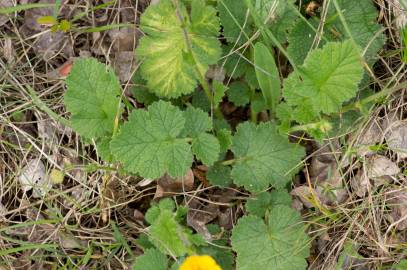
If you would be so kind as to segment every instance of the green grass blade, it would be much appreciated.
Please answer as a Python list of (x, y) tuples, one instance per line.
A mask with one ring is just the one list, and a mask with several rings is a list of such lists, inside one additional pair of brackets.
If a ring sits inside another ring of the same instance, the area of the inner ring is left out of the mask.
[(127, 242), (124, 238), (123, 236), (114, 222), (112, 220), (111, 224), (113, 231), (113, 235), (116, 241), (122, 245), (127, 251), (130, 256), (133, 257), (133, 253)]
[(8, 249), (0, 250), (0, 256), (4, 256), (10, 254), (16, 253), (22, 251), (34, 249), (41, 249), (46, 250), (53, 251), (59, 246), (55, 244), (43, 244), (35, 243), (33, 244), (27, 244), (23, 246), (20, 246), (13, 248)]
[(22, 228), (35, 225), (50, 224), (55, 224), (61, 222), (61, 219), (44, 219), (40, 220), (34, 221), (29, 221), (5, 227), (0, 228), (0, 232), (2, 232), (19, 228)]
[(254, 61), (257, 80), (258, 80), (262, 93), (267, 105), (272, 112), (274, 112), (279, 101), (281, 97), (281, 86), (278, 69), (273, 56), (268, 48), (261, 42), (257, 42), (254, 46)]
[(406, 26), (401, 30), (402, 40), (402, 61), (405, 63), (407, 63), (407, 26)]
[(121, 24), (115, 24), (107, 25), (96, 27), (90, 27), (88, 28), (76, 29), (80, 32), (87, 33), (100, 32), (109, 30), (118, 28), (127, 27), (136, 27), (136, 25), (134, 24), (125, 23)]
[(18, 12), (30, 9), (37, 8), (53, 7), (56, 4), (42, 3), (35, 3), (31, 4), (26, 4), (9, 7), (3, 8), (0, 9), (0, 14), (8, 14), (16, 12)]

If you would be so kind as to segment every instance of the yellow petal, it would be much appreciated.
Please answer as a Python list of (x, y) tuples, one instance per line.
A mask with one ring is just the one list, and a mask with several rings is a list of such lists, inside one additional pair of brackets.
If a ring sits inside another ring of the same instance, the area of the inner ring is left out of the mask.
[(207, 255), (192, 255), (194, 256), (189, 256), (181, 265), (179, 270), (222, 270), (221, 268), (216, 262), (213, 258)]

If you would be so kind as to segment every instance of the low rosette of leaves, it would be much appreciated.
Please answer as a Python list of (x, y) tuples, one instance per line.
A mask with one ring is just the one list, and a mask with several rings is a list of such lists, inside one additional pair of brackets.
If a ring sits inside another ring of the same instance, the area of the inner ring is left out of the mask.
[[(368, 82), (364, 66), (372, 66), (384, 42), (383, 27), (376, 23), (377, 10), (371, 0), (362, 0), (349, 5), (348, 0), (336, 0), (327, 5), (323, 25), (318, 11), (314, 15), (300, 18), (301, 9), (294, 0), (224, 0), (214, 1), (192, 0), (161, 0), (157, 4), (148, 6), (140, 18), (140, 28), (145, 35), (140, 38), (136, 53), (141, 70), (137, 70), (133, 81), (138, 82), (132, 92), (138, 104), (144, 104), (143, 108), (132, 108), (132, 99), (127, 100), (119, 81), (112, 69), (94, 59), (77, 59), (68, 77), (64, 102), (71, 117), (71, 126), (85, 141), (95, 143), (97, 153), (105, 162), (120, 165), (120, 170), (146, 178), (157, 179), (166, 174), (174, 178), (183, 176), (192, 167), (198, 166), (202, 183), (220, 187), (243, 188), (251, 193), (245, 206), (248, 214), (238, 219), (232, 231), (223, 230), (213, 224), (204, 223), (211, 235), (221, 236), (210, 243), (187, 226), (186, 216), (188, 212), (186, 206), (176, 206), (173, 200), (165, 199), (153, 204), (145, 214), (145, 233), (135, 242), (145, 252), (134, 261), (133, 270), (153, 270), (178, 269), (189, 255), (210, 255), (223, 270), (289, 270), (306, 269), (310, 243), (299, 213), (291, 208), (290, 184), (293, 177), (301, 168), (305, 150), (300, 139), (288, 139), (288, 135), (294, 131), (305, 131), (302, 135), (318, 140), (326, 137), (339, 118), (346, 118), (348, 113), (360, 114), (349, 110), (351, 104)], [(239, 112), (250, 113), (250, 121), (229, 122), (221, 115), (232, 102)], [(218, 67), (222, 76), (210, 76), (207, 72), (212, 64)], [(318, 29), (324, 29), (322, 35), (317, 34)]]

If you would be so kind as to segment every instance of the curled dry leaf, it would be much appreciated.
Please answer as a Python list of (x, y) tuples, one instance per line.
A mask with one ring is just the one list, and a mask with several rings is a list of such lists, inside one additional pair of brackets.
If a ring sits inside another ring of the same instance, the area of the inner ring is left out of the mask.
[(304, 206), (300, 199), (296, 198), (295, 198), (292, 200), (291, 207), (292, 208), (299, 212), (302, 210), (303, 210)]
[(392, 209), (391, 216), (392, 219), (396, 228), (401, 231), (402, 230), (406, 230), (407, 228), (407, 189), (403, 189), (405, 190), (398, 190), (394, 192), (389, 193), (387, 202), (390, 208)]
[(109, 37), (110, 37), (110, 45), (112, 46), (112, 50), (114, 53), (119, 52), (129, 51), (133, 51), (137, 44), (138, 39), (141, 34), (140, 33), (136, 28), (128, 27), (126, 28), (114, 29), (110, 30), (107, 32)]
[(175, 178), (175, 179), (167, 175), (165, 175), (162, 177), (158, 179), (156, 192), (154, 198), (154, 200), (156, 200), (164, 197), (171, 196), (175, 193), (185, 192), (190, 191), (193, 189), (194, 185), (194, 176), (193, 172), (190, 168), (185, 175), (181, 177)]
[(403, 29), (403, 27), (407, 25), (407, 15), (405, 11), (405, 7), (402, 5), (405, 5), (407, 3), (403, 0), (389, 0), (389, 6), (391, 6), (394, 14), (396, 27), (399, 29)]
[(332, 162), (330, 163), (321, 162), (317, 157), (313, 157), (311, 161), (311, 166), (310, 164), (309, 172), (312, 184), (313, 183), (319, 183), (324, 181), (327, 180), (329, 174), (336, 170), (336, 164)]
[(319, 192), (319, 196), (322, 201), (328, 204), (336, 203), (340, 203), (344, 201), (348, 197), (347, 192), (343, 185), (342, 178), (340, 174), (335, 160), (325, 159), (328, 163), (321, 162), (317, 155), (312, 158), (311, 164), (309, 170), (311, 182), (318, 185), (317, 189)]
[(15, 62), (15, 59), (16, 53), (13, 46), (11, 38), (7, 37), (5, 38), (4, 39), (4, 44), (2, 50), (4, 57), (7, 61), (8, 64), (11, 64)]
[(223, 82), (225, 78), (225, 73), (224, 69), (220, 66), (210, 66), (207, 72), (206, 73), (206, 78), (209, 79), (215, 80), (221, 82)]
[(369, 178), (363, 169), (360, 169), (357, 174), (352, 178), (350, 182), (352, 189), (358, 197), (364, 197), (366, 194), (370, 186), (370, 183)]
[(320, 144), (316, 142), (316, 146), (317, 150), (314, 153), (315, 157), (321, 162), (326, 163), (335, 162), (338, 157), (338, 153), (339, 155), (341, 153), (340, 149), (341, 147), (338, 139), (330, 139), (328, 140), (324, 140), (323, 144)]
[(113, 66), (115, 71), (119, 78), (122, 83), (128, 82), (132, 77), (135, 66), (134, 52), (132, 51), (121, 51), (116, 53), (113, 62)]
[(52, 186), (46, 173), (45, 167), (43, 163), (40, 159), (31, 159), (27, 164), (22, 170), (18, 178), (22, 187), (22, 191), (26, 192), (33, 189), (33, 197), (39, 198), (44, 196)]
[(190, 203), (188, 208), (187, 219), (187, 224), (193, 228), (199, 233), (201, 233), (206, 240), (210, 241), (212, 237), (206, 226), (206, 224), (212, 221), (218, 216), (219, 212), (219, 206), (215, 204), (209, 204), (202, 206), (199, 200), (193, 199)]
[(381, 141), (383, 132), (380, 124), (376, 119), (372, 119), (363, 129), (362, 131), (357, 138), (355, 145), (357, 148), (357, 155), (362, 156), (368, 156), (374, 154), (375, 152), (371, 150), (370, 149), (371, 146), (375, 145)]
[(314, 189), (314, 187), (311, 191), (310, 187), (306, 186), (298, 186), (291, 191), (290, 194), (297, 197), (302, 203), (305, 207), (310, 208), (311, 208), (316, 206), (315, 201), (316, 199), (321, 204), (319, 188)]
[(402, 120), (404, 121), (397, 121), (393, 122), (389, 127), (388, 130), (385, 135), (386, 141), (389, 148), (397, 153), (400, 158), (407, 158), (407, 120)]
[(387, 176), (392, 176), (397, 174), (400, 172), (400, 168), (396, 164), (386, 157), (378, 155), (375, 155), (368, 160), (367, 169), (367, 176), (370, 178), (377, 178)]

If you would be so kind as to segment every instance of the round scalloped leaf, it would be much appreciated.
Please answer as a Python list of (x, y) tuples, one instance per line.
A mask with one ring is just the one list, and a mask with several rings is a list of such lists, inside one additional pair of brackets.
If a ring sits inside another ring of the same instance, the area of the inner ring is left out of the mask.
[(121, 112), (119, 111), (120, 97), (120, 83), (112, 69), (92, 58), (76, 60), (66, 80), (67, 87), (67, 91), (64, 97), (64, 102), (67, 109), (72, 115), (71, 119), (73, 129), (82, 136), (89, 138), (99, 138), (105, 136), (110, 136), (113, 132), (116, 115)]
[(304, 230), (299, 214), (288, 206), (280, 205), (271, 209), (267, 224), (260, 217), (254, 216), (247, 216), (239, 219), (238, 224), (234, 227), (231, 238), (233, 250), (237, 253), (236, 265), (237, 263), (237, 270), (255, 270), (259, 269), (266, 270), (297, 270), (306, 269), (308, 265), (306, 259), (309, 255), (309, 240), (307, 235)]
[(168, 260), (166, 256), (166, 255), (155, 249), (149, 249), (145, 251), (143, 255), (137, 257), (134, 264), (132, 269), (135, 270), (167, 270), (168, 268)]
[(235, 156), (236, 161), (232, 170), (232, 176), (234, 183), (240, 186), (244, 186), (247, 190), (255, 192), (265, 189), (271, 184), (277, 187), (281, 187), (285, 185), (289, 182), (292, 175), (296, 172), (299, 165), (304, 154), (304, 150), (301, 146), (288, 142), (287, 137), (278, 134), (274, 125), (270, 123), (262, 123), (256, 126), (255, 124), (247, 122), (237, 127), (237, 131), (232, 141), (232, 150)]
[[(141, 65), (141, 73), (143, 78), (147, 80), (147, 85), (152, 92), (161, 97), (175, 98), (193, 92), (197, 84), (199, 77), (197, 69), (204, 74), (207, 70), (209, 65), (216, 63), (221, 54), (220, 44), (217, 39), (219, 28), (219, 23), (215, 8), (205, 5), (204, 1), (197, 0), (193, 0), (191, 6), (191, 12), (189, 15), (186, 8), (179, 0), (178, 11), (172, 0), (161, 0), (158, 4), (149, 6), (141, 17), (140, 27), (146, 35), (141, 38), (139, 46), (136, 50), (136, 54), (140, 57), (145, 57)], [(188, 42), (184, 39), (186, 34)], [(182, 17), (184, 21), (179, 20)]]
[(130, 116), (128, 122), (124, 124), (119, 133), (112, 141), (110, 145), (112, 152), (116, 159), (122, 162), (126, 170), (140, 175), (147, 178), (157, 178), (167, 173), (173, 177), (183, 176), (192, 163), (193, 157), (191, 152), (191, 148), (187, 140), (183, 138), (178, 138), (184, 127), (185, 119), (182, 112), (176, 107), (167, 102), (159, 101), (151, 105), (147, 111), (143, 110), (135, 110)]
[(341, 108), (342, 104), (355, 96), (358, 89), (358, 85), (362, 78), (363, 72), (363, 67), (359, 50), (350, 40), (337, 43), (328, 43), (321, 49), (313, 50), (308, 56), (304, 63), (300, 68), (301, 74), (294, 72), (284, 81), (284, 97), (288, 104), (294, 107), (293, 113), (294, 119), (300, 122), (307, 122), (312, 120), (318, 116), (320, 112), (328, 114), (336, 112)]

